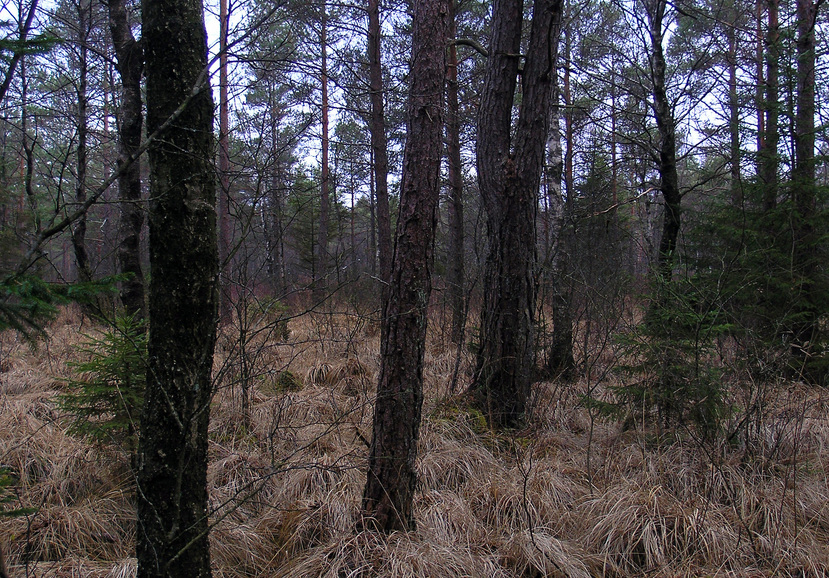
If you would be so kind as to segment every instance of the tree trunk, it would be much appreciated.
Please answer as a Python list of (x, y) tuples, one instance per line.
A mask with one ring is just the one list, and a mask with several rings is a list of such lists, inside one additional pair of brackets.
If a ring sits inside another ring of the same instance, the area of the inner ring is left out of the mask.
[(442, 142), (446, 45), (449, 29), (449, 12), (445, 0), (422, 0), (414, 4), (412, 54), (409, 94), (407, 136), (404, 158), (396, 243), (392, 266), (392, 279), (383, 309), (384, 339), (381, 344), (381, 365), (373, 425), (368, 474), (362, 502), (362, 526), (384, 532), (413, 530), (415, 525), (412, 505), (416, 484), (415, 463), (423, 397), (422, 377), (428, 307), (431, 290), (431, 272), (439, 195)]
[(522, 0), (497, 0), (493, 8), (492, 33), (478, 123), (477, 168), (480, 188), (487, 215), (487, 231), (489, 246), (485, 275), (480, 340), (472, 392), (476, 403), (494, 427), (518, 426), (526, 415), (533, 365), (535, 286), (534, 280), (537, 200), (549, 121), (549, 109), (562, 4), (560, 0), (536, 0), (533, 11), (531, 34), (522, 79), (522, 104), (515, 133), (513, 151), (510, 146), (511, 120), (519, 57), (523, 11)]
[(391, 220), (390, 215), (388, 185), (388, 157), (384, 118), (383, 85), (381, 58), (381, 31), (379, 15), (379, 0), (369, 0), (368, 5), (369, 24), (368, 29), (368, 48), (371, 113), (369, 126), (373, 159), (373, 171), (376, 203), (377, 237), (376, 247), (379, 254), (380, 276), (383, 281), (388, 282), (390, 278), (392, 251)]
[(760, 181), (763, 187), (763, 208), (766, 213), (777, 206), (778, 183), (779, 103), (779, 60), (780, 56), (779, 35), (779, 0), (768, 0), (768, 29), (766, 34), (765, 51), (766, 72), (765, 93), (765, 99), (763, 103), (763, 113), (765, 117), (765, 130), (762, 149), (757, 153), (760, 160)]
[[(78, 3), (79, 67), (78, 74), (79, 76), (77, 94), (78, 101), (77, 126), (78, 143), (77, 148), (77, 169), (75, 201), (78, 206), (82, 206), (86, 201), (88, 157), (87, 147), (88, 127), (88, 115), (87, 111), (88, 101), (87, 89), (88, 85), (88, 39), (90, 35), (91, 9), (91, 2), (82, 0)], [(78, 281), (87, 282), (91, 280), (91, 269), (86, 244), (87, 217), (86, 213), (78, 218), (73, 228), (72, 237)]]
[(137, 479), (137, 552), (139, 577), (207, 577), (211, 576), (208, 535), (207, 454), (210, 403), (213, 391), (211, 375), (218, 311), (218, 250), (217, 243), (212, 94), (207, 73), (207, 45), (201, 0), (142, 0), (143, 36), (146, 64), (147, 130), (152, 134), (175, 113), (179, 115), (149, 147), (151, 198), (149, 215), (151, 279), (149, 290), (149, 355), (145, 401), (141, 425)]
[(330, 205), (329, 148), (329, 112), (328, 89), (327, 50), (327, 8), (325, 0), (323, 0), (322, 5), (320, 41), (321, 49), (321, 105), (322, 122), (320, 204), (319, 222), (317, 247), (318, 251), (317, 262), (317, 277), (315, 281), (314, 288), (317, 300), (324, 299), (327, 288), (329, 219)]
[(666, 63), (663, 50), (664, 31), (663, 24), (666, 7), (666, 0), (650, 0), (646, 5), (650, 30), (651, 52), (649, 56), (653, 94), (653, 110), (659, 134), (659, 161), (660, 187), (665, 206), (662, 235), (658, 250), (657, 271), (662, 280), (666, 282), (671, 281), (681, 220), (681, 195), (679, 189), (676, 161), (676, 149), (675, 126), (673, 114), (666, 90)]
[(797, 106), (795, 122), (795, 161), (792, 173), (792, 186), (795, 214), (793, 219), (794, 263), (802, 294), (799, 299), (798, 316), (793, 332), (794, 344), (803, 356), (807, 356), (817, 325), (818, 313), (813, 295), (819, 266), (814, 224), (816, 209), (816, 185), (815, 178), (816, 162), (814, 153), (815, 143), (815, 38), (814, 29), (817, 16), (817, 8), (813, 0), (797, 0), (797, 72)]
[[(370, 251), (370, 270), (373, 277), (377, 274), (377, 244), (376, 201), (375, 176), (373, 168), (369, 176), (370, 196), (369, 200), (370, 220), (369, 253)], [(371, 166), (374, 167), (373, 150), (370, 155), (371, 162)]]
[(726, 57), (729, 74), (729, 93), (728, 97), (729, 113), (730, 157), (730, 174), (731, 200), (732, 206), (739, 209), (743, 204), (743, 198), (740, 165), (741, 161), (739, 107), (737, 85), (737, 66), (738, 42), (737, 35), (738, 15), (736, 7), (732, 7), (730, 11), (731, 19), (726, 25), (728, 41), (728, 49)]
[[(447, 58), (447, 115), (446, 130), (449, 191), (448, 221), (449, 233), (448, 252), (449, 262), (447, 274), (449, 298), (452, 315), (451, 340), (458, 345), (463, 339), (466, 313), (465, 302), (465, 294), (463, 200), (463, 180), (461, 158), (459, 105), (458, 94), (458, 65), (456, 45), (450, 42)], [(450, 15), (451, 39), (456, 37), (455, 5), (457, 0), (449, 0)]]
[[(559, 121), (561, 113), (558, 102), (557, 78), (554, 74), (553, 81), (554, 85), (553, 92), (554, 96), (551, 108), (551, 121), (547, 146), (547, 186), (549, 207), (552, 214), (551, 224), (552, 234), (551, 286), (553, 331), (551, 343), (548, 351), (544, 375), (548, 378), (558, 378), (568, 382), (574, 378), (575, 362), (573, 352), (573, 337), (570, 294), (566, 280), (569, 262), (567, 231), (567, 211), (562, 186), (563, 168), (564, 164), (563, 159)], [(567, 146), (572, 149), (572, 141)], [(568, 196), (570, 187), (568, 182)]]
[(758, 153), (757, 166), (757, 175), (761, 174), (762, 170), (762, 165), (761, 158), (759, 153), (764, 150), (765, 142), (765, 110), (764, 101), (765, 87), (764, 80), (765, 76), (764, 71), (764, 53), (762, 23), (763, 25), (763, 7), (765, 0), (756, 0), (756, 39), (755, 58), (756, 72), (755, 105), (757, 116), (757, 149)]
[(219, 107), (219, 125), (218, 168), (220, 183), (218, 198), (219, 240), (219, 257), (222, 274), (222, 280), (220, 286), (220, 318), (223, 323), (229, 323), (232, 317), (233, 305), (233, 288), (232, 267), (230, 262), (232, 239), (231, 214), (231, 196), (229, 178), (229, 118), (227, 50), (228, 0), (220, 0), (220, 40), (219, 70), (220, 74)]
[[(286, 289), (287, 283), (284, 258), (283, 209), (282, 189), (286, 178), (281, 156), (281, 145), (279, 141), (278, 110), (275, 102), (271, 102), (270, 110), (271, 118), (270, 126), (274, 159), (270, 177), (270, 184), (265, 222), (267, 245), (267, 257), (268, 275), (272, 290), (275, 295), (281, 295)], [(271, 94), (269, 99), (274, 100), (275, 96)]]
[(141, 79), (143, 72), (143, 49), (133, 36), (124, 0), (108, 0), (109, 24), (116, 56), (117, 67), (121, 80), (121, 101), (119, 110), (118, 137), (118, 166), (120, 173), (118, 179), (120, 206), (120, 218), (118, 230), (118, 260), (120, 272), (130, 275), (121, 285), (120, 294), (121, 301), (127, 315), (133, 315), (137, 321), (146, 316), (145, 284), (140, 255), (140, 238), (144, 220), (144, 209), (142, 205), (141, 174), (140, 160), (135, 160), (127, 169), (123, 168), (141, 144), (143, 119), (141, 93)]

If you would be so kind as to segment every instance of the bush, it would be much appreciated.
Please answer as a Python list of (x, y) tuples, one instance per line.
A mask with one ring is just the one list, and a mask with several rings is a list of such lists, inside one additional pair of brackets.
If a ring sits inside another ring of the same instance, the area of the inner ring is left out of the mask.
[(680, 280), (668, 282), (659, 281), (656, 294), (644, 322), (618, 339), (623, 361), (618, 370), (625, 382), (621, 385), (610, 388), (616, 397), (616, 403), (608, 403), (592, 398), (585, 399), (586, 404), (612, 418), (626, 420), (640, 416), (656, 417), (658, 426), (668, 428), (687, 423), (694, 424), (703, 436), (709, 436), (719, 430), (726, 413), (725, 392), (721, 369), (713, 364), (713, 344), (716, 337), (728, 331), (730, 327), (724, 322), (717, 294), (708, 294), (691, 280)]
[(88, 340), (79, 347), (79, 352), (87, 357), (87, 361), (71, 364), (78, 374), (79, 378), (69, 381), (70, 392), (58, 398), (58, 406), (70, 416), (69, 433), (89, 438), (97, 443), (118, 445), (132, 454), (136, 451), (138, 432), (137, 425), (142, 407), (146, 381), (147, 337), (144, 322), (137, 322), (133, 316), (123, 316), (116, 319), (112, 328), (100, 337), (86, 336)]

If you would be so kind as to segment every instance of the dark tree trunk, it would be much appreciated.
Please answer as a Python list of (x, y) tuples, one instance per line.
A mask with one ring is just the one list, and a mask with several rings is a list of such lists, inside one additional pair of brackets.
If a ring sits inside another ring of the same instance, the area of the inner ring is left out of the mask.
[(816, 185), (815, 178), (816, 162), (814, 153), (815, 143), (815, 36), (814, 29), (817, 16), (817, 7), (812, 0), (797, 0), (797, 72), (797, 106), (795, 122), (795, 161), (792, 173), (792, 186), (795, 214), (793, 219), (794, 265), (801, 284), (800, 310), (793, 334), (795, 345), (804, 357), (808, 352), (816, 329), (818, 313), (813, 296), (818, 267), (814, 220), (816, 212)]
[(477, 168), (480, 188), (487, 214), (489, 249), (486, 265), (479, 351), (472, 391), (475, 401), (493, 426), (518, 426), (526, 414), (533, 366), (535, 283), (534, 279), (537, 199), (544, 157), (561, 8), (561, 0), (537, 0), (534, 5), (531, 33), (522, 79), (522, 101), (512, 152), (510, 147), (511, 117), (518, 69), (523, 11), (522, 0), (496, 0), (493, 10), (492, 33), (478, 123)]
[(392, 242), (388, 187), (388, 163), (387, 140), (385, 130), (383, 97), (384, 95), (381, 60), (381, 32), (379, 14), (379, 0), (369, 0), (368, 5), (369, 24), (368, 29), (368, 50), (371, 103), (371, 115), (369, 125), (373, 158), (373, 171), (375, 186), (377, 229), (377, 239), (376, 248), (379, 253), (380, 275), (381, 279), (387, 282), (390, 277), (392, 254)]
[(659, 161), (660, 187), (665, 206), (662, 235), (658, 250), (657, 271), (663, 281), (667, 282), (671, 281), (675, 260), (675, 254), (681, 222), (681, 196), (679, 188), (676, 160), (676, 148), (675, 125), (672, 109), (666, 92), (666, 63), (663, 50), (664, 31), (663, 22), (667, 3), (663, 0), (649, 0), (646, 5), (650, 31), (651, 51), (649, 59), (653, 97), (653, 110), (659, 134)]
[[(618, 148), (617, 133), (617, 117), (618, 113), (617, 104), (617, 88), (616, 79), (615, 58), (611, 58), (611, 65), (611, 142), (611, 187), (612, 201), (614, 208), (618, 203), (618, 179), (619, 168), (617, 148)], [(613, 214), (615, 215), (617, 209), (613, 208)]]
[[(370, 264), (370, 268), (372, 276), (377, 275), (377, 235), (376, 212), (376, 200), (375, 179), (374, 170), (372, 170), (369, 177), (370, 183), (370, 197), (369, 201), (370, 217), (370, 236), (369, 240)], [(372, 151), (371, 158), (371, 165), (374, 166), (373, 155)]]
[(730, 157), (730, 173), (731, 201), (733, 207), (740, 209), (743, 204), (743, 198), (740, 165), (741, 161), (739, 106), (737, 86), (738, 44), (737, 34), (738, 16), (736, 6), (730, 9), (731, 21), (726, 24), (726, 31), (728, 39), (728, 49), (726, 57), (729, 74), (729, 94), (728, 98), (729, 112)]
[(219, 99), (219, 119), (218, 166), (220, 185), (218, 196), (219, 239), (219, 257), (222, 274), (219, 310), (222, 323), (229, 323), (232, 317), (233, 305), (233, 287), (232, 266), (230, 261), (232, 240), (231, 221), (231, 196), (229, 178), (229, 113), (228, 90), (227, 39), (228, 9), (227, 0), (220, 0), (220, 41), (219, 70), (220, 74)]
[(780, 56), (779, 19), (779, 0), (768, 0), (768, 28), (766, 33), (765, 52), (766, 71), (765, 88), (765, 98), (762, 104), (765, 118), (765, 129), (762, 149), (757, 152), (760, 162), (760, 181), (763, 187), (763, 208), (767, 213), (777, 206), (778, 184), (779, 104), (779, 60)]
[[(88, 157), (87, 145), (88, 129), (88, 115), (87, 111), (88, 101), (88, 40), (90, 35), (91, 19), (91, 3), (87, 0), (81, 0), (78, 4), (79, 63), (77, 96), (78, 100), (77, 119), (77, 134), (78, 138), (77, 153), (77, 169), (75, 199), (76, 205), (81, 206), (87, 201), (87, 179)], [(85, 212), (76, 220), (72, 233), (72, 243), (74, 248), (77, 277), (79, 281), (86, 282), (91, 280), (91, 269), (86, 244), (87, 216)]]
[(141, 94), (141, 79), (143, 72), (143, 49), (133, 36), (124, 0), (108, 0), (109, 24), (116, 56), (116, 64), (121, 80), (121, 102), (118, 114), (118, 166), (120, 173), (118, 179), (120, 206), (118, 260), (120, 272), (130, 275), (128, 279), (121, 284), (120, 297), (126, 313), (139, 320), (144, 318), (146, 313), (144, 277), (140, 257), (140, 238), (144, 220), (144, 209), (142, 201), (140, 160), (128, 163), (141, 144), (143, 120)]
[(327, 8), (325, 0), (323, 0), (321, 10), (321, 28), (320, 35), (321, 57), (321, 107), (322, 121), (320, 207), (317, 249), (318, 249), (316, 272), (317, 271), (314, 287), (317, 300), (324, 299), (327, 288), (329, 220), (330, 205), (329, 146), (329, 111), (328, 88), (327, 49)]
[(765, 110), (764, 101), (765, 87), (764, 80), (765, 76), (764, 71), (763, 20), (763, 7), (765, 0), (756, 0), (756, 34), (755, 61), (756, 71), (755, 106), (757, 114), (757, 149), (758, 153), (757, 166), (757, 174), (759, 175), (762, 170), (762, 163), (759, 153), (764, 149), (765, 137)]
[[(24, 7), (22, 3), (18, 5), (18, 36), (17, 40), (20, 46), (25, 46), (28, 35), (31, 31), (34, 24), (34, 19), (39, 10), (38, 5), (38, 0), (33, 0), (25, 11), (25, 19), (24, 16)], [(0, 88), (0, 102), (5, 101), (5, 97), (15, 76), (15, 72), (18, 65), (22, 65), (24, 57), (27, 51), (24, 49), (18, 49), (13, 52), (10, 59), (5, 67), (6, 69)]]
[(216, 200), (213, 136), (213, 103), (207, 72), (207, 46), (201, 0), (142, 0), (143, 36), (146, 64), (147, 130), (152, 134), (177, 112), (178, 116), (149, 147), (151, 197), (149, 218), (151, 279), (149, 290), (149, 357), (144, 411), (142, 416), (137, 475), (137, 552), (139, 577), (207, 577), (211, 575), (208, 535), (207, 466), (207, 436), (212, 388), (211, 373), (218, 312), (218, 255), (215, 206)]
[[(278, 112), (276, 102), (271, 102), (271, 128), (273, 153), (274, 157), (270, 178), (271, 183), (268, 198), (268, 209), (264, 217), (267, 243), (267, 259), (268, 275), (274, 294), (281, 295), (287, 284), (284, 255), (283, 212), (283, 195), (282, 191), (286, 177), (282, 162), (281, 147), (279, 140)], [(270, 98), (275, 99), (273, 93)]]
[(362, 502), (362, 526), (384, 532), (412, 530), (415, 525), (412, 505), (416, 482), (415, 463), (423, 397), (422, 377), (428, 306), (431, 290), (431, 270), (439, 194), (442, 142), (446, 45), (449, 29), (449, 18), (446, 0), (422, 0), (414, 4), (412, 58), (410, 78), (406, 148), (404, 154), (400, 206), (391, 282), (383, 309), (384, 339), (381, 345), (381, 365), (373, 425), (368, 474)]
[[(449, 261), (447, 275), (449, 298), (452, 315), (451, 337), (453, 342), (459, 344), (463, 339), (466, 313), (464, 291), (465, 291), (463, 205), (463, 180), (461, 158), (458, 88), (457, 51), (454, 43), (450, 43), (448, 50), (447, 73), (447, 110), (446, 129), (449, 191), (448, 218), (449, 237), (448, 254)], [(456, 34), (455, 9), (456, 0), (449, 0), (451, 36), (454, 40)]]

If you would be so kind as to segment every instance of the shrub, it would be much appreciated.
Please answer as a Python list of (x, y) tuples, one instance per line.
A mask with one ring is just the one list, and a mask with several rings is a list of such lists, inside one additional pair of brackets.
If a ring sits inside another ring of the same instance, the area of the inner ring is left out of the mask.
[(69, 415), (69, 433), (89, 438), (97, 443), (121, 446), (132, 454), (137, 447), (137, 425), (143, 401), (146, 379), (147, 339), (144, 322), (136, 322), (134, 316), (121, 316), (116, 319), (112, 328), (99, 337), (86, 336), (88, 340), (79, 347), (79, 352), (87, 357), (87, 361), (70, 364), (78, 374), (78, 379), (69, 380), (69, 392), (57, 398), (59, 407)]
[(617, 368), (624, 381), (621, 385), (610, 388), (616, 397), (616, 403), (609, 403), (592, 398), (585, 399), (585, 404), (612, 418), (628, 420), (632, 417), (656, 415), (659, 427), (671, 427), (688, 422), (696, 426), (703, 436), (713, 435), (720, 427), (727, 409), (721, 368), (713, 364), (713, 345), (715, 337), (729, 331), (729, 326), (724, 322), (717, 293), (709, 294), (692, 280), (684, 279), (670, 282), (658, 281), (657, 293), (644, 322), (619, 338), (618, 342), (624, 362)]

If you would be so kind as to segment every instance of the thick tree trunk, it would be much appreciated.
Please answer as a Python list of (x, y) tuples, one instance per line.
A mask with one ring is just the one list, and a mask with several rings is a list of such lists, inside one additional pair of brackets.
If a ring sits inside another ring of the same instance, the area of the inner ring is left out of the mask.
[(142, 199), (140, 161), (136, 160), (125, 169), (124, 167), (141, 144), (143, 119), (141, 93), (141, 79), (143, 72), (143, 49), (133, 36), (124, 0), (108, 0), (109, 24), (116, 56), (117, 67), (121, 80), (121, 99), (118, 128), (118, 167), (120, 171), (118, 182), (120, 205), (120, 218), (118, 230), (118, 260), (120, 272), (130, 275), (128, 279), (121, 284), (120, 297), (126, 313), (140, 320), (146, 316), (145, 285), (140, 256), (140, 240), (144, 219), (144, 208), (141, 203)]
[[(447, 58), (447, 111), (446, 130), (449, 191), (448, 216), (449, 239), (448, 246), (448, 262), (447, 280), (450, 306), (452, 313), (451, 340), (458, 345), (463, 339), (466, 313), (465, 302), (464, 240), (463, 209), (463, 180), (461, 159), (458, 87), (457, 52), (455, 44), (450, 42)], [(455, 6), (456, 0), (449, 0), (450, 13), (451, 39), (456, 37)]]
[(142, 416), (137, 475), (137, 552), (139, 577), (207, 577), (211, 575), (208, 535), (207, 466), (207, 437), (212, 387), (211, 374), (218, 313), (218, 261), (213, 126), (213, 104), (207, 72), (207, 45), (201, 0), (143, 0), (143, 38), (146, 62), (147, 127), (151, 134), (179, 109), (180, 115), (149, 148), (151, 195), (149, 222), (151, 277), (149, 292), (149, 357), (144, 411)]
[(431, 271), (440, 183), (439, 176), (442, 153), (442, 142), (446, 45), (449, 29), (448, 0), (422, 0), (414, 4), (412, 58), (409, 93), (407, 136), (404, 158), (397, 232), (388, 297), (383, 308), (384, 339), (381, 345), (381, 363), (369, 459), (369, 469), (362, 504), (362, 526), (385, 532), (414, 529), (413, 500), (416, 484), (415, 463), (423, 397), (422, 377), (428, 307), (431, 290)]
[(669, 282), (672, 277), (676, 249), (681, 222), (681, 196), (679, 188), (676, 160), (676, 147), (675, 126), (673, 114), (666, 90), (666, 63), (663, 50), (664, 31), (663, 23), (666, 6), (665, 0), (650, 0), (646, 4), (650, 29), (651, 52), (649, 56), (653, 94), (653, 110), (659, 134), (659, 161), (660, 187), (665, 206), (662, 235), (658, 250), (657, 271), (663, 281)]
[(479, 351), (472, 391), (475, 401), (493, 426), (507, 427), (519, 425), (526, 414), (533, 369), (535, 286), (534, 281), (537, 197), (544, 157), (561, 8), (561, 0), (537, 0), (534, 6), (531, 33), (522, 79), (523, 99), (515, 134), (513, 152), (510, 151), (511, 118), (518, 66), (524, 3), (520, 0), (496, 0), (493, 10), (492, 35), (481, 103), (478, 127), (477, 165), (480, 188), (487, 214), (489, 249), (486, 265)]
[(768, 28), (766, 33), (765, 52), (766, 71), (765, 94), (762, 113), (765, 117), (765, 129), (762, 149), (757, 152), (760, 162), (760, 181), (763, 187), (763, 209), (767, 212), (775, 208), (777, 204), (778, 186), (778, 177), (779, 111), (779, 60), (780, 56), (779, 11), (779, 0), (768, 0)]
[(368, 0), (369, 25), (368, 30), (368, 48), (371, 113), (369, 126), (373, 161), (373, 173), (375, 190), (377, 227), (376, 232), (376, 241), (373, 245), (379, 254), (380, 278), (387, 283), (390, 278), (392, 254), (392, 241), (388, 186), (388, 163), (387, 140), (385, 130), (383, 97), (384, 95), (381, 60), (381, 31), (379, 15), (379, 0)]

